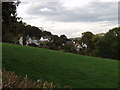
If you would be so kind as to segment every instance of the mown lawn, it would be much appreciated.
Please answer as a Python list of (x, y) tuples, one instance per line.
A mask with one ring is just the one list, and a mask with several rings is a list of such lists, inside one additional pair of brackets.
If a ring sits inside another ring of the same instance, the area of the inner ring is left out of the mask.
[(118, 62), (117, 60), (113, 60), (98, 58), (91, 57), (87, 56), (77, 55), (69, 53), (62, 52), (50, 50), (40, 48), (21, 46), (19, 45), (5, 44), (6, 43), (2, 44), (3, 53), (2, 58), (3, 58), (2, 63), (3, 68), (4, 68), (7, 70), (16, 72), (18, 74), (25, 76), (26, 74), (28, 75), (30, 79), (35, 80), (39, 79), (48, 81), (53, 82), (59, 87), (63, 87), (64, 85), (68, 85), (74, 88), (74, 87), (85, 88), (116, 88), (118, 84)]

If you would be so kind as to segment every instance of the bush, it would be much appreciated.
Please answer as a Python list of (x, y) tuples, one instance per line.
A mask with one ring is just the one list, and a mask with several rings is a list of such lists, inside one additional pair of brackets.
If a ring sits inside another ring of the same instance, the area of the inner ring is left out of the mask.
[(23, 78), (19, 76), (17, 76), (14, 72), (8, 71), (5, 70), (5, 68), (2, 72), (2, 80), (3, 78), (2, 83), (2, 88), (52, 88), (50, 89), (57, 87), (52, 83), (50, 83), (46, 81), (44, 82), (41, 81), (43, 80), (39, 80), (32, 82), (32, 81), (28, 79), (27, 75)]
[[(39, 88), (44, 89), (42, 88), (47, 88), (52, 90), (54, 88), (59, 88), (55, 86), (54, 83), (46, 82), (48, 81), (42, 82), (42, 80), (32, 81), (27, 77), (27, 74), (26, 76), (22, 78), (22, 77), (16, 75), (15, 72), (7, 71), (5, 69), (3, 70), (2, 71), (2, 75), (1, 73), (2, 77), (2, 87), (3, 89), (8, 88), (14, 89), (15, 88)], [(67, 85), (66, 85), (63, 87), (69, 89), (67, 90), (72, 89)]]

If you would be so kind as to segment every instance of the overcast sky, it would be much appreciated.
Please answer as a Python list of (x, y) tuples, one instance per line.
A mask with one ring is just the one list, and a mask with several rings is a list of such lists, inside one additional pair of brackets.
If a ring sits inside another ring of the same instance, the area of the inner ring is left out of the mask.
[(99, 33), (104, 33), (108, 31), (108, 30), (118, 26), (118, 1), (116, 0), (97, 0), (97, 3), (96, 0), (56, 0), (21, 0), (21, 4), (17, 7), (18, 16), (23, 18), (23, 21), (33, 26), (42, 27), (46, 30), (51, 32), (53, 34), (61, 35), (65, 34), (68, 38), (79, 37), (82, 35), (80, 34), (86, 31), (90, 31), (94, 33), (94, 34)]

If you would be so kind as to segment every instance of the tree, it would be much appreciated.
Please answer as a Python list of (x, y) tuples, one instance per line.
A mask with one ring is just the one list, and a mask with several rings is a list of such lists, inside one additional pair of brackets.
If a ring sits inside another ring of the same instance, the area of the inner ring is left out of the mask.
[(95, 35), (91, 32), (86, 32), (82, 33), (82, 36), (79, 42), (83, 48), (83, 44), (86, 44), (87, 46), (88, 47), (83, 49), (85, 50), (82, 50), (81, 54), (83, 51), (83, 54), (88, 55), (89, 55), (89, 54), (92, 50), (93, 48), (94, 50), (94, 45), (92, 41), (92, 40), (94, 36)]
[(51, 39), (52, 39), (54, 44), (55, 44), (55, 47), (57, 47), (61, 45), (61, 41), (59, 37), (57, 35), (53, 35)]
[(52, 35), (51, 32), (46, 31), (42, 31), (42, 36), (48, 36)]
[(76, 48), (75, 50), (74, 46), (66, 44), (65, 43), (62, 47), (62, 48), (64, 51), (73, 53), (77, 53)]
[(96, 56), (97, 48), (96, 50), (96, 46), (97, 42), (101, 39), (99, 38), (102, 38), (101, 34), (99, 37), (99, 34), (97, 34), (93, 36), (92, 39), (92, 46), (93, 44), (91, 51), (89, 53), (90, 56)]
[(97, 42), (96, 47), (97, 52), (97, 56), (107, 58), (115, 59), (120, 60), (120, 55), (119, 57), (120, 50), (120, 46), (119, 48), (120, 44), (120, 27), (118, 28), (114, 28), (110, 30), (108, 31), (110, 32), (108, 32)]
[(7, 35), (11, 33), (14, 34), (14, 32), (16, 29), (16, 25), (17, 21), (19, 18), (17, 16), (16, 8), (19, 4), (21, 2), (17, 1), (19, 2), (3, 2), (2, 5), (2, 31), (3, 39), (2, 37), (4, 43), (5, 42), (10, 42), (12, 41), (8, 39), (10, 38), (5, 36), (11, 36), (11, 38), (15, 36), (13, 35)]
[(64, 38), (62, 39), (67, 40), (67, 36), (63, 35), (61, 35), (60, 38)]

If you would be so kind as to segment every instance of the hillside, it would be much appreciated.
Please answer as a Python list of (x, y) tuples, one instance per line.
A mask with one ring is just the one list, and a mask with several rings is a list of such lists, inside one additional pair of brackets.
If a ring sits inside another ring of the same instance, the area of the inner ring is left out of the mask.
[(18, 45), (6, 44), (2, 44), (3, 49), (3, 53), (2, 58), (3, 58), (2, 65), (6, 70), (8, 70), (16, 72), (17, 74), (25, 76), (26, 74), (28, 75), (30, 79), (35, 80), (39, 79), (46, 80), (52, 82), (53, 82), (60, 87), (65, 86), (63, 85), (68, 85), (72, 87), (87, 88), (113, 88), (117, 87), (118, 73), (118, 62), (117, 60), (113, 60), (98, 58), (91, 57), (87, 56), (77, 55), (69, 53), (62, 52), (50, 50), (39, 48), (22, 46)]

